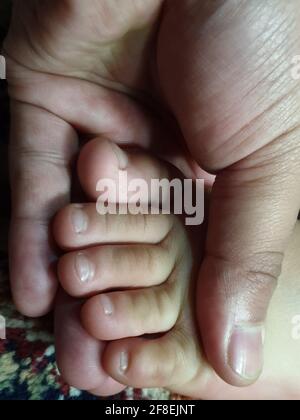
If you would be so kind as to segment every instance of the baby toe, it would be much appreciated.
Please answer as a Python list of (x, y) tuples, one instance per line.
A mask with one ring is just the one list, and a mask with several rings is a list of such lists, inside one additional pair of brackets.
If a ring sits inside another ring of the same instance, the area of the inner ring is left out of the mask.
[(184, 292), (180, 283), (167, 283), (161, 286), (146, 289), (109, 293), (96, 296), (90, 299), (83, 307), (81, 317), (83, 325), (90, 334), (98, 339), (110, 341), (130, 337), (136, 337), (148, 334), (153, 334), (162, 333), (171, 330), (177, 322), (182, 306), (184, 296)]
[(182, 391), (184, 395), (184, 385), (192, 380), (198, 373), (200, 369), (202, 360), (197, 351), (192, 339), (188, 335), (177, 330), (169, 333), (157, 339), (133, 338), (112, 342), (107, 347), (104, 353), (103, 360), (103, 365), (105, 369), (115, 380), (126, 385), (141, 388), (164, 387), (176, 392)]

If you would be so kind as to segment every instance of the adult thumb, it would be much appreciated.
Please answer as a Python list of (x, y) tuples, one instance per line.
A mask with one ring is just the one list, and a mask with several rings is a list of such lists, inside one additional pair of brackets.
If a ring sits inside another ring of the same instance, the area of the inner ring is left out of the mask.
[(218, 374), (230, 384), (241, 386), (250, 384), (258, 378), (263, 367), (264, 324), (269, 303), (280, 275), (282, 261), (287, 242), (295, 223), (300, 205), (299, 181), (300, 177), (300, 85), (291, 72), (292, 58), (297, 55), (300, 38), (300, 12), (297, 0), (285, 3), (279, 0), (255, 1), (200, 2), (195, 0), (174, 0), (166, 4), (159, 35), (158, 66), (161, 88), (172, 112), (176, 117), (192, 155), (202, 167), (217, 175), (211, 198), (206, 249), (198, 283), (197, 309), (202, 341), (207, 357)]
[[(280, 275), (282, 261), (287, 242), (295, 223), (300, 205), (298, 184), (300, 177), (299, 165), (300, 155), (298, 146), (296, 163), (295, 152), (284, 160), (274, 157), (272, 163), (264, 164), (267, 155), (272, 154), (271, 150), (261, 151), (247, 160), (221, 172), (217, 177), (213, 190), (211, 200), (208, 233), (205, 256), (199, 276), (197, 302), (197, 310), (200, 329), (207, 357), (219, 375), (228, 383), (239, 386), (251, 384), (259, 377), (263, 367), (263, 359), (264, 325), (270, 300)], [(271, 145), (268, 149), (272, 149), (275, 145)]]

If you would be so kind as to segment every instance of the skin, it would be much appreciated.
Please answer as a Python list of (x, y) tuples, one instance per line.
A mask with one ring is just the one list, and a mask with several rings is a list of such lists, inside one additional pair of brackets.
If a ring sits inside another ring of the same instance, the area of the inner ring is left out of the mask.
[[(255, 381), (261, 372), (262, 343), (251, 346), (253, 330), (263, 326), (269, 302), (276, 287), (286, 246), (293, 230), (300, 205), (298, 182), (300, 174), (299, 122), (299, 81), (291, 77), (290, 62), (299, 53), (300, 23), (298, 0), (237, 1), (155, 0), (90, 0), (88, 7), (80, 0), (23, 1), (16, 0), (12, 24), (5, 44), (12, 109), (11, 176), (13, 195), (13, 216), (11, 234), (11, 280), (16, 305), (25, 315), (36, 316), (46, 313), (52, 306), (58, 284), (51, 264), (56, 257), (49, 231), (49, 223), (55, 212), (70, 201), (71, 182), (70, 169), (78, 148), (78, 133), (103, 136), (119, 144), (133, 144), (162, 153), (186, 175), (200, 175), (199, 166), (217, 175), (211, 198), (209, 223), (203, 264), (200, 271), (197, 295), (198, 324), (207, 357), (219, 376), (232, 385), (244, 386)], [(252, 366), (251, 372), (238, 370), (240, 363), (233, 364), (244, 355), (248, 358), (245, 366)], [(232, 339), (242, 331), (243, 343)], [(219, 323), (215, 322), (215, 311), (219, 313)], [(183, 152), (178, 143), (183, 143), (182, 134), (185, 142)]]
[[(299, 341), (292, 337), (293, 319), (299, 312), (299, 270), (300, 223), (296, 226), (286, 254), (280, 286), (273, 297), (268, 318), (265, 351), (265, 368), (258, 382), (247, 388), (238, 388), (228, 385), (217, 376), (209, 364), (200, 346), (194, 307), (195, 276), (203, 250), (199, 245), (199, 237), (204, 238), (204, 227), (186, 228), (177, 217), (164, 215), (152, 216), (115, 215), (99, 216), (93, 202), (82, 205), (69, 205), (58, 213), (53, 226), (55, 237), (59, 245), (66, 253), (59, 261), (59, 275), (61, 283), (67, 294), (78, 298), (72, 299), (62, 292), (59, 298), (56, 311), (56, 342), (58, 365), (65, 379), (72, 385), (99, 395), (110, 395), (121, 391), (124, 385), (138, 387), (164, 387), (175, 393), (198, 399), (298, 399), (300, 387)], [(117, 148), (111, 143), (97, 138), (85, 147), (79, 160), (79, 172), (82, 185), (89, 186), (88, 191), (92, 191), (95, 177), (102, 178), (108, 169), (114, 175), (112, 168)], [(127, 152), (128, 172), (148, 164), (149, 171), (173, 174), (168, 166), (144, 154)], [(82, 283), (75, 271), (77, 255), (85, 255), (95, 267), (93, 278)], [(79, 212), (84, 215), (84, 223), (78, 224)], [(146, 338), (144, 334), (160, 334)], [(113, 254), (114, 264), (109, 263)]]

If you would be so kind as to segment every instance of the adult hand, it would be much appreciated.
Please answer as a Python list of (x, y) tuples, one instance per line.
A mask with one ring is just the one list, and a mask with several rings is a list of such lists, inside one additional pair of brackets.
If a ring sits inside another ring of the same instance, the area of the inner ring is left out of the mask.
[(217, 175), (211, 198), (206, 253), (199, 279), (197, 308), (202, 339), (208, 359), (221, 377), (233, 385), (246, 385), (256, 380), (263, 368), (263, 343), (265, 319), (270, 300), (277, 283), (287, 242), (295, 224), (300, 206), (300, 81), (292, 79), (292, 60), (300, 52), (300, 10), (298, 0), (206, 1), (192, 1), (172, 0), (166, 3), (158, 45), (158, 70), (163, 91), (170, 107), (177, 119), (193, 156), (201, 166)]
[(101, 0), (84, 2), (80, 0), (57, 0), (30, 1), (15, 0), (11, 25), (4, 47), (7, 60), (9, 89), (12, 102), (11, 111), (11, 179), (13, 207), (10, 241), (10, 273), (14, 299), (19, 311), (28, 316), (41, 316), (51, 309), (57, 288), (56, 272), (50, 263), (56, 258), (49, 232), (49, 224), (55, 213), (70, 200), (71, 188), (71, 165), (78, 151), (78, 132), (101, 135), (120, 143), (137, 143), (145, 148), (152, 140), (154, 133), (148, 128), (149, 122), (144, 112), (127, 93), (143, 90), (148, 84), (149, 75), (147, 69), (150, 53), (147, 47), (150, 40), (161, 2), (157, 0), (121, 1)]
[(54, 212), (69, 199), (70, 189), (69, 165), (77, 149), (77, 136), (75, 130), (105, 136), (120, 143), (131, 143), (137, 139), (140, 146), (149, 147), (155, 136), (148, 128), (154, 124), (130, 97), (155, 99), (162, 104), (167, 104), (182, 131), (192, 155), (202, 167), (217, 175), (211, 202), (206, 255), (199, 278), (198, 309), (200, 328), (207, 356), (219, 375), (233, 385), (246, 385), (256, 380), (262, 369), (262, 343), (264, 319), (278, 277), (287, 240), (293, 228), (300, 205), (298, 182), (300, 174), (300, 148), (298, 138), (300, 118), (299, 105), (299, 83), (291, 78), (290, 65), (300, 39), (300, 14), (297, 0), (236, 1), (156, 0), (90, 0), (88, 4), (78, 0), (29, 1), (25, 3), (17, 0), (11, 30), (5, 46), (9, 62), (10, 93), (13, 99), (12, 116), (12, 168), (13, 214), (11, 241), (11, 274), (15, 299), (20, 310), (29, 315), (40, 315), (50, 308), (56, 289), (55, 275), (48, 268), (52, 253), (48, 238), (48, 223)]

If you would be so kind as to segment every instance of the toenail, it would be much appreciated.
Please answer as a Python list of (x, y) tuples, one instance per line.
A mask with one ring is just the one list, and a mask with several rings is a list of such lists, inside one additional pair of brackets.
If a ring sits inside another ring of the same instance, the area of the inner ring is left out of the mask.
[(120, 373), (123, 374), (127, 372), (129, 364), (129, 360), (128, 353), (126, 352), (121, 352), (120, 355), (120, 367), (119, 365)]
[(76, 234), (80, 234), (86, 232), (88, 227), (88, 217), (86, 213), (83, 209), (83, 206), (78, 206), (73, 208), (72, 213), (72, 223), (74, 231)]
[(125, 170), (128, 166), (128, 164), (129, 162), (127, 153), (119, 147), (113, 143), (111, 143), (116, 156), (118, 160), (120, 170)]
[(84, 254), (81, 253), (76, 256), (76, 261), (75, 266), (76, 264), (76, 270), (81, 282), (84, 283), (88, 282), (88, 281), (92, 280), (92, 279), (94, 275), (94, 269), (92, 264), (89, 260)]
[(103, 308), (104, 314), (107, 316), (112, 316), (114, 311), (113, 303), (112, 302), (110, 298), (106, 295), (101, 295), (100, 298), (101, 304)]

